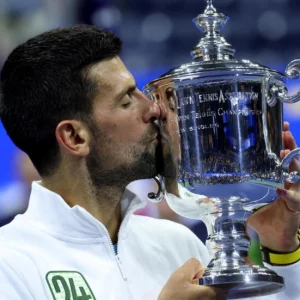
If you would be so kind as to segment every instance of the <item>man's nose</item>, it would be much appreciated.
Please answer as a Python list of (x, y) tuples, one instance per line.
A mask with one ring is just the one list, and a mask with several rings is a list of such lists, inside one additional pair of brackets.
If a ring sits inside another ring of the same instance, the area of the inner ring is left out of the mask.
[(147, 110), (144, 116), (145, 119), (143, 120), (146, 122), (152, 122), (156, 120), (165, 120), (166, 118), (166, 109), (163, 103), (164, 102), (159, 99), (151, 99), (148, 97), (143, 93), (143, 97), (144, 97), (147, 104)]

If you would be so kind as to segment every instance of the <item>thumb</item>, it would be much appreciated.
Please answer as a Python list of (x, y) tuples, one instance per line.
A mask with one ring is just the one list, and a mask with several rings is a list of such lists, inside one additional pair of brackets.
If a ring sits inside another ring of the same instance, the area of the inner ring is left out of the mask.
[(203, 275), (204, 271), (205, 270), (203, 265), (200, 262), (200, 261), (195, 258), (191, 258), (182, 266), (174, 273), (174, 275), (177, 274), (179, 278), (177, 279), (182, 280), (193, 283), (196, 281)]
[(223, 289), (208, 286), (194, 285), (193, 285), (189, 287), (189, 300), (209, 299), (220, 300), (226, 300), (227, 298), (226, 293)]
[(288, 190), (280, 188), (277, 188), (276, 192), (281, 199), (284, 200), (288, 208), (293, 212), (300, 213), (300, 196), (299, 191), (297, 194), (296, 192), (292, 190)]
[(214, 299), (221, 300), (226, 299), (224, 291), (212, 287), (206, 286), (202, 286), (198, 284), (198, 280), (202, 275), (204, 271), (203, 265), (195, 258), (191, 258), (181, 267), (174, 272), (171, 276), (159, 295), (158, 300), (180, 300), (187, 299), (192, 300), (207, 299), (205, 300)]

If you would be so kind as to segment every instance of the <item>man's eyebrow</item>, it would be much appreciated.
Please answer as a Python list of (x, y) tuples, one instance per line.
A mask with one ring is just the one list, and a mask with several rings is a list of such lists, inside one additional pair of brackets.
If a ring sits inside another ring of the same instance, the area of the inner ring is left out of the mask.
[(137, 87), (136, 84), (136, 82), (135, 82), (129, 86), (125, 87), (122, 91), (117, 94), (116, 99), (119, 100), (124, 95), (127, 93), (133, 92)]

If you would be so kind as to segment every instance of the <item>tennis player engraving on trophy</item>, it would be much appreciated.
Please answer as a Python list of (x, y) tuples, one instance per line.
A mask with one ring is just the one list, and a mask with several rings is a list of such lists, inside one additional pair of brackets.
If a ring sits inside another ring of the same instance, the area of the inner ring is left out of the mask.
[(157, 101), (166, 108), (166, 119), (160, 122), (161, 135), (165, 160), (164, 178), (156, 179), (161, 187), (159, 193), (150, 193), (149, 198), (153, 203), (165, 198), (172, 210), (185, 217), (204, 220), (208, 228), (209, 237), (206, 243), (213, 256), (199, 284), (220, 286), (228, 289), (228, 299), (267, 295), (280, 291), (284, 286), (283, 278), (262, 265), (250, 265), (244, 260), (248, 256), (249, 240), (245, 232), (246, 220), (253, 207), (276, 200), (276, 187), (285, 181), (296, 182), (300, 180), (300, 173), (288, 171), (289, 165), (300, 153), (300, 149), (293, 150), (281, 161), (280, 152), (283, 147), (282, 137), (279, 133), (283, 131), (283, 103), (294, 103), (300, 100), (300, 92), (290, 97), (285, 86), (287, 78), (299, 78), (300, 60), (295, 60), (289, 64), (284, 74), (247, 60), (238, 60), (234, 58), (235, 51), (220, 33), (229, 18), (217, 11), (212, 2), (208, 0), (205, 12), (199, 15), (193, 20), (196, 25), (205, 35), (191, 52), (193, 61), (175, 68), (145, 86), (144, 91), (153, 101)]

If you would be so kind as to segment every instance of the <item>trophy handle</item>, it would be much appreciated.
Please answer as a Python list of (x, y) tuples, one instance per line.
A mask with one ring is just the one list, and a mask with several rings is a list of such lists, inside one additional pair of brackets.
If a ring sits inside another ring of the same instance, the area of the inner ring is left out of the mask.
[[(295, 103), (299, 101), (300, 101), (300, 89), (295, 95), (289, 96), (287, 94), (287, 89), (284, 87), (276, 86), (272, 86), (270, 90), (271, 98), (270, 102), (272, 103), (277, 99), (284, 103)], [(300, 59), (296, 59), (289, 63), (287, 67), (285, 72), (287, 77), (291, 79), (295, 79), (300, 77)]]
[(300, 182), (300, 173), (299, 171), (295, 171), (289, 172), (289, 170), (288, 169), (293, 160), (299, 155), (300, 155), (300, 148), (297, 148), (293, 150), (287, 155), (286, 155), (284, 159), (282, 160), (281, 167), (284, 173), (283, 172), (283, 176), (284, 180), (290, 183), (293, 183)]
[[(263, 133), (267, 155), (269, 159), (274, 160), (277, 166), (281, 166), (281, 163), (276, 154), (272, 151), (269, 136), (269, 129), (267, 117), (267, 105), (271, 106), (275, 105), (277, 101), (277, 97), (273, 96), (270, 99), (269, 94), (269, 89), (271, 82), (274, 84), (276, 83), (271, 81), (274, 80), (270, 74), (269, 76), (265, 77), (262, 83), (262, 93), (263, 97), (262, 106), (262, 117), (263, 129)], [(273, 87), (277, 87), (275, 84)]]
[(152, 192), (148, 193), (148, 200), (153, 203), (157, 203), (163, 200), (164, 199), (165, 191), (163, 180), (161, 177), (160, 177), (157, 176), (152, 179), (157, 183), (158, 187), (158, 191), (156, 193)]

